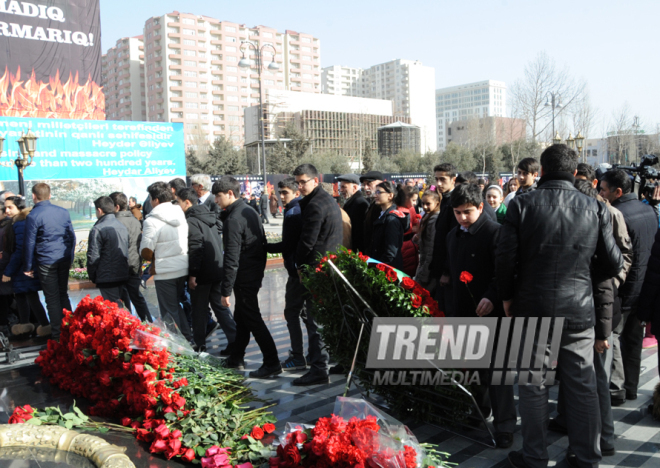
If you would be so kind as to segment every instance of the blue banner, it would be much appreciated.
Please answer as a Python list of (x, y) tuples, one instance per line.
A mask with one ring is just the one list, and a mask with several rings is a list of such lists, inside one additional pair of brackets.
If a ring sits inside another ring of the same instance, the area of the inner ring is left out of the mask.
[[(24, 171), (25, 180), (38, 180), (157, 177), (167, 181), (179, 175), (185, 178), (186, 173), (183, 123), (136, 122), (128, 121), (101, 121), (0, 117), (0, 136), (6, 139), (0, 161), (9, 162), (20, 156), (17, 139), (30, 128), (38, 137), (33, 165)], [(16, 180), (16, 168), (0, 166), (0, 181)]]

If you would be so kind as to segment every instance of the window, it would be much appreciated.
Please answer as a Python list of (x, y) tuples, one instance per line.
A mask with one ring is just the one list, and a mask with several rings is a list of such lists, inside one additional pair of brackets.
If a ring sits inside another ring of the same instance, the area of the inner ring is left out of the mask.
[(196, 24), (195, 20), (188, 18), (182, 18), (181, 21), (183, 24), (187, 24), (192, 25)]
[(225, 57), (226, 61), (231, 62), (237, 62), (237, 57), (233, 56), (227, 56)]
[(227, 109), (228, 111), (232, 111), (237, 112), (239, 111), (239, 107), (237, 106), (228, 106)]
[(312, 79), (313, 77), (313, 75), (309, 74), (303, 74), (302, 77), (308, 79)]
[(229, 130), (232, 131), (240, 131), (240, 126), (229, 126)]
[(201, 82), (199, 87), (202, 89), (206, 89), (207, 88), (207, 84), (205, 82)]
[(226, 80), (230, 82), (236, 82), (238, 81), (238, 77), (234, 76), (227, 76)]
[(225, 51), (230, 52), (236, 52), (236, 47), (232, 46), (226, 46), (225, 49)]
[(185, 83), (184, 81), (184, 86), (190, 88), (197, 88), (197, 83), (195, 82), (190, 82), (186, 81)]
[(312, 59), (312, 57), (310, 56), (303, 56), (303, 58), (302, 56), (303, 60), (311, 61)]
[(311, 88), (314, 86), (310, 83), (303, 83), (303, 87), (307, 88)]
[(196, 56), (196, 52), (193, 50), (187, 50), (187, 49), (183, 51), (183, 54), (186, 56)]
[(198, 94), (195, 92), (186, 92), (185, 95), (186, 98), (197, 98)]
[(236, 121), (236, 122), (240, 121), (240, 117), (235, 115), (229, 115), (228, 117), (228, 121)]
[(175, 27), (168, 27), (167, 31), (169, 32), (167, 33), (179, 33), (179, 28)]
[(311, 48), (309, 47), (302, 47), (302, 51), (307, 52), (311, 52)]
[(312, 70), (312, 66), (310, 65), (302, 65), (302, 69), (307, 70)]
[(273, 38), (272, 33), (266, 32), (262, 32), (262, 37), (267, 38)]
[(264, 84), (267, 85), (274, 85), (274, 81), (272, 80), (264, 80)]
[(227, 96), (227, 101), (236, 102), (238, 101), (238, 96)]
[(197, 62), (195, 61), (186, 60), (185, 62), (184, 60), (184, 65), (186, 66), (195, 67), (197, 66)]
[[(189, 119), (198, 119), (199, 117), (200, 116), (196, 113), (189, 113), (185, 116)], [(196, 126), (191, 127), (194, 128), (196, 128)]]
[(310, 38), (303, 37), (302, 39), (301, 37), (301, 42), (306, 43), (311, 43), (311, 42)]
[(236, 32), (236, 31), (235, 27), (227, 26), (225, 28), (226, 33), (227, 32)]
[(184, 71), (184, 76), (187, 77), (197, 77), (197, 72), (191, 71)]
[(237, 41), (236, 37), (226, 36), (225, 38), (227, 42), (229, 42), (233, 43), (237, 42)]
[(227, 86), (227, 91), (238, 92), (238, 87), (236, 86)]
[(195, 40), (185, 39), (183, 41), (184, 46), (185, 45), (195, 46), (197, 45)]
[(195, 102), (186, 102), (185, 104), (185, 108), (193, 109), (197, 109), (198, 108), (198, 104)]
[(196, 34), (195, 30), (189, 29), (183, 29), (183, 33), (184, 35), (195, 36)]

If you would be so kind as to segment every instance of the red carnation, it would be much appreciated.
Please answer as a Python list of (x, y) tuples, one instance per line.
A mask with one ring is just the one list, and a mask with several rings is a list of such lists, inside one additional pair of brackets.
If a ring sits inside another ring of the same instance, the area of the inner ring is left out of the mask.
[(254, 426), (251, 432), (251, 437), (257, 440), (261, 440), (264, 436), (264, 431), (258, 426)]
[(401, 282), (401, 286), (406, 290), (413, 290), (416, 288), (417, 284), (412, 278), (408, 277), (404, 277)]
[(265, 425), (264, 423), (263, 429), (265, 432), (269, 434), (274, 432), (275, 430), (275, 425), (271, 423), (266, 423)]
[(470, 273), (466, 271), (463, 271), (460, 275), (459, 280), (462, 282), (466, 284), (469, 284), (473, 279), (473, 275)]

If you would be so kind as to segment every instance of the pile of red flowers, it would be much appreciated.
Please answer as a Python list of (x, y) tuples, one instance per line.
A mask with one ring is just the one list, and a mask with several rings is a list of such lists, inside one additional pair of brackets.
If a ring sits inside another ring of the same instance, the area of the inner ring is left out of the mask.
[(15, 409), (12, 415), (9, 419), (9, 424), (23, 423), (33, 418), (34, 409), (29, 405), (23, 405), (25, 406), (20, 406)]
[(399, 445), (391, 438), (379, 433), (380, 429), (375, 416), (367, 416), (365, 420), (354, 417), (347, 421), (341, 417), (333, 415), (329, 418), (320, 418), (313, 429), (306, 431), (300, 429), (286, 435), (286, 443), (277, 447), (277, 456), (270, 459), (271, 468), (318, 467), (361, 468), (370, 467), (413, 468), (417, 467), (417, 453), (413, 447)]

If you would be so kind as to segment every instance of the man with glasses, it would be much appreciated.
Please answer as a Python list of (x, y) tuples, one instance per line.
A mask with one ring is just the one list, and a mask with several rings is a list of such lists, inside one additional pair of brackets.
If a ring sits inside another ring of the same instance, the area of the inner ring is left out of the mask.
[(373, 234), (373, 224), (379, 217), (381, 213), (381, 209), (375, 202), (375, 191), (377, 186), (384, 181), (384, 175), (378, 171), (369, 171), (361, 176), (359, 180), (362, 184), (364, 189), (365, 195), (370, 204), (365, 216), (363, 234), (362, 248), (366, 251), (370, 248)]
[(443, 163), (434, 167), (434, 175), (436, 183), (436, 192), (441, 196), (440, 212), (437, 218), (432, 261), (430, 266), (431, 276), (438, 281), (435, 296), (440, 308), (448, 316), (453, 316), (453, 297), (447, 260), (447, 234), (458, 224), (450, 203), (451, 194), (455, 187), (457, 174), (456, 169), (451, 163)]
[[(319, 186), (318, 172), (312, 164), (304, 164), (297, 167), (293, 172), (298, 188), (303, 198), (299, 203), (301, 211), (301, 231), (296, 253), (296, 265), (300, 275), (304, 265), (313, 266), (317, 264), (321, 257), (329, 251), (334, 252), (342, 245), (343, 237), (343, 223), (340, 209), (334, 198)], [(327, 364), (329, 357), (325, 350), (313, 316), (312, 304), (307, 294), (305, 302), (307, 313), (305, 321), (308, 335), (310, 371), (301, 377), (293, 381), (293, 385), (304, 386), (329, 383)]]

